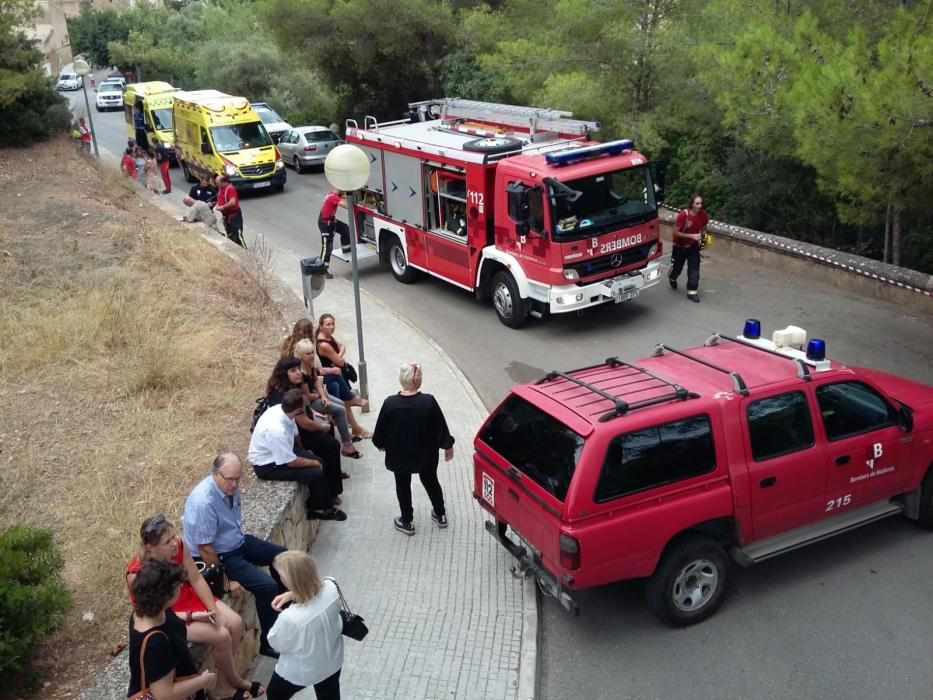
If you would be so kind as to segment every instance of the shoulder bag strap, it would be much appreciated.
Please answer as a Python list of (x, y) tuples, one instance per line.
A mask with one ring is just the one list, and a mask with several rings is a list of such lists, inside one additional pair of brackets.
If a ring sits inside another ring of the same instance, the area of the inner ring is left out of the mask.
[(346, 610), (348, 614), (352, 615), (352, 611), (343, 595), (338, 583), (334, 578), (330, 577), (325, 577), (325, 580), (331, 581), (334, 585), (338, 592), (339, 597), (341, 602), (342, 608)]
[(140, 679), (141, 683), (139, 692), (142, 693), (146, 691), (148, 687), (146, 680), (144, 660), (146, 647), (151, 636), (157, 633), (165, 635), (161, 630), (153, 630), (145, 635), (141, 648), (140, 655), (140, 673), (141, 671)]

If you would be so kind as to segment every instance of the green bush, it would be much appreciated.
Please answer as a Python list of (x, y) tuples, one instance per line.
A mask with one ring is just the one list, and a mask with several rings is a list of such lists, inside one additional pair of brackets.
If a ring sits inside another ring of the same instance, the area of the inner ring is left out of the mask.
[(71, 605), (71, 597), (60, 578), (63, 559), (48, 531), (17, 525), (0, 531), (0, 677), (8, 678), (29, 669), (30, 653), (35, 642), (55, 629)]

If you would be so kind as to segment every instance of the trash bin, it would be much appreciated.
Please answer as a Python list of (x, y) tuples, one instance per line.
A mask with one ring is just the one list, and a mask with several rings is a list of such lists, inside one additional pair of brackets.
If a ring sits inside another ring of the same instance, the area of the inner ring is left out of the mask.
[(313, 256), (300, 259), (303, 292), (306, 304), (313, 315), (313, 310), (311, 306), (312, 300), (321, 294), (325, 285), (325, 277), (326, 267), (323, 260), (317, 256)]

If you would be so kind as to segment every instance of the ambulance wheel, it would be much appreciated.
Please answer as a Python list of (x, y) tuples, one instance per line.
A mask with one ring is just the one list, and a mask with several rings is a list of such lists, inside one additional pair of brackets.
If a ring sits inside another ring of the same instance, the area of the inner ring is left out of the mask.
[(691, 535), (677, 541), (667, 549), (653, 575), (647, 580), (645, 589), (648, 606), (662, 622), (675, 627), (683, 627), (698, 623), (712, 615), (722, 602), (729, 578), (729, 563), (725, 552), (717, 543), (705, 537)]
[(417, 278), (417, 271), (408, 264), (407, 257), (405, 251), (397, 237), (393, 237), (388, 250), (388, 259), (393, 276), (399, 282), (407, 284), (411, 283)]
[(192, 174), (187, 165), (184, 161), (180, 161), (185, 181), (189, 183), (193, 183), (199, 181)]
[(933, 465), (930, 466), (921, 486), (920, 504), (918, 522), (922, 528), (933, 530)]
[(464, 150), (492, 155), (520, 150), (523, 144), (520, 140), (510, 137), (491, 137), (487, 138), (481, 138), (466, 142), (461, 146)]
[(300, 174), (304, 173), (301, 162), (298, 156), (295, 156), (293, 160), (294, 169), (296, 174)]
[(506, 326), (514, 329), (523, 326), (529, 314), (529, 302), (521, 297), (516, 283), (512, 275), (505, 271), (498, 271), (492, 279), (492, 299), (495, 310), (500, 321)]

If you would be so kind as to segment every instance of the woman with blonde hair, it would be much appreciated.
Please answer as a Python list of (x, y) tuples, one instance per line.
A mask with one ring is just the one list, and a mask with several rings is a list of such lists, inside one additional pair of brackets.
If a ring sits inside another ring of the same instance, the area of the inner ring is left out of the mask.
[(275, 624), (268, 634), (269, 643), (280, 655), (268, 688), (268, 700), (287, 700), (308, 686), (313, 686), (318, 700), (340, 700), (339, 678), (343, 661), (343, 648), (340, 594), (333, 579), (322, 579), (312, 558), (306, 552), (290, 550), (277, 555), (273, 564), (283, 584), (289, 590), (273, 599), (273, 608), (281, 611)]
[(239, 615), (224, 603), (214, 597), (172, 524), (162, 513), (143, 521), (140, 531), (140, 552), (127, 566), (125, 579), (128, 591), (132, 592), (134, 583), (142, 567), (149, 561), (167, 561), (175, 563), (184, 570), (186, 577), (180, 588), (179, 597), (169, 606), (186, 625), (187, 641), (211, 645), (219, 676), (219, 696), (240, 700), (244, 698), (257, 698), (265, 692), (260, 682), (250, 682), (238, 674), (234, 660), (242, 632), (242, 621)]
[(367, 431), (360, 425), (351, 409), (354, 406), (361, 406), (365, 403), (356, 392), (351, 391), (337, 368), (328, 368), (337, 371), (340, 381), (346, 389), (346, 393), (335, 394), (331, 384), (327, 382), (328, 377), (321, 368), (317, 367), (315, 363), (315, 345), (313, 341), (306, 339), (302, 339), (295, 344), (293, 354), (301, 363), (301, 367), (309, 392), (318, 399), (327, 400), (321, 405), (311, 405), (316, 410), (323, 413), (328, 413), (326, 409), (328, 403), (344, 407), (347, 422), (351, 430), (352, 441), (357, 442), (363, 439), (371, 438), (372, 434)]
[(387, 398), (382, 404), (372, 439), (375, 446), (386, 453), (385, 467), (394, 474), (400, 515), (394, 519), (394, 527), (407, 536), (415, 535), (411, 489), (411, 474), (417, 474), (430, 499), (432, 506), (431, 518), (438, 528), (446, 528), (448, 524), (442, 488), (438, 480), (439, 450), (444, 450), (445, 462), (454, 458), (454, 438), (451, 434), (440, 406), (431, 394), (421, 393), (422, 369), (419, 363), (404, 363), (399, 369), (400, 393)]

